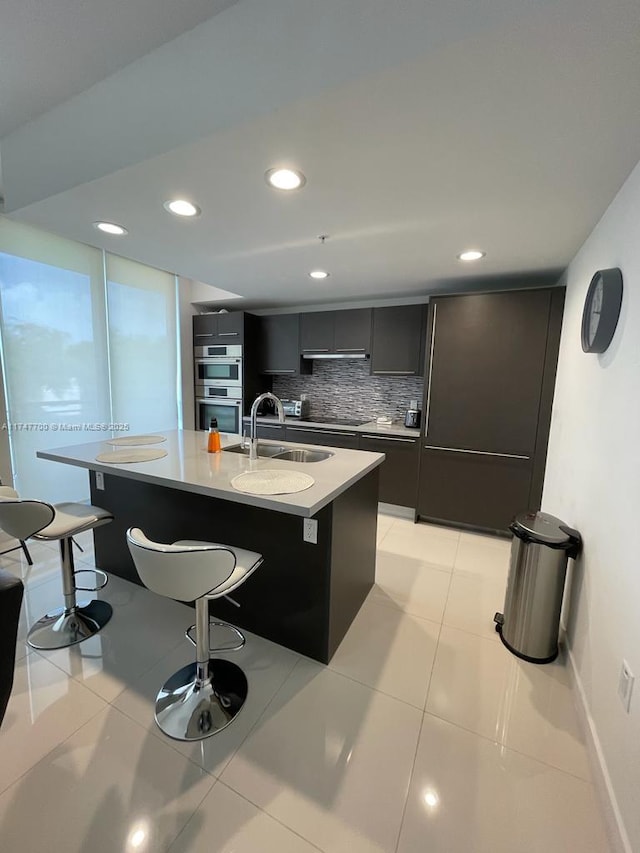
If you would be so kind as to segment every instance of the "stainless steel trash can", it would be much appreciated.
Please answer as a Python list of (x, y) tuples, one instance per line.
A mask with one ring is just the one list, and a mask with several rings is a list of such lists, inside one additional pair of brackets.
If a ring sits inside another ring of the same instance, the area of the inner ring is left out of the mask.
[(544, 512), (526, 512), (517, 516), (510, 526), (513, 536), (510, 558), (510, 565), (503, 613), (495, 613), (494, 620), (503, 643), (516, 656), (533, 663), (549, 663), (558, 656), (558, 634), (568, 558), (577, 557), (582, 544), (580, 534), (555, 517)]

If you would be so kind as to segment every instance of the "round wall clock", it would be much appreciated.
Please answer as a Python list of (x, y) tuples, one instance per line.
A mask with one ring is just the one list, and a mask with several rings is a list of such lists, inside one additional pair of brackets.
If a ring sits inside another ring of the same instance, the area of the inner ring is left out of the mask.
[(589, 353), (603, 353), (609, 346), (613, 338), (621, 310), (623, 289), (622, 274), (618, 267), (604, 270), (597, 271), (592, 278), (586, 297), (583, 311), (581, 339), (583, 351)]

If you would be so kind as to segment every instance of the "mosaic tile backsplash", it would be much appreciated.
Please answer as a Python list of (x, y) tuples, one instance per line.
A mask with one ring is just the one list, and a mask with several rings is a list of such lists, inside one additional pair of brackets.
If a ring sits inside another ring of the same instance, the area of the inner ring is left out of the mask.
[(404, 421), (404, 416), (412, 400), (418, 400), (418, 405), (422, 409), (423, 381), (422, 377), (380, 377), (370, 375), (370, 363), (368, 359), (352, 360), (314, 360), (312, 375), (293, 377), (277, 376), (273, 378), (273, 393), (283, 399), (299, 399), (302, 392), (306, 394), (310, 408), (309, 420), (315, 417), (357, 418), (364, 421), (373, 420), (381, 416), (389, 416), (395, 421)]

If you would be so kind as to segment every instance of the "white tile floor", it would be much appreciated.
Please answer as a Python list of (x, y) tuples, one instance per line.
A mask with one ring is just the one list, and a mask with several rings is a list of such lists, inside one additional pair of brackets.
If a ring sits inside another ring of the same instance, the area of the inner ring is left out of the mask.
[[(129, 853), (210, 853), (394, 853), (607, 853), (608, 849), (564, 664), (528, 665), (509, 654), (494, 634), (492, 616), (503, 604), (509, 549), (507, 541), (379, 516), (377, 582), (328, 668), (250, 634), (244, 650), (228, 656), (245, 668), (251, 691), (239, 719), (220, 734), (194, 746), (165, 739), (153, 722), (153, 698), (165, 678), (191, 658), (192, 648), (181, 638), (193, 615), (192, 610), (113, 577), (103, 594), (114, 606), (114, 617), (99, 636), (72, 649), (50, 653), (27, 652), (23, 642), (28, 625), (61, 599), (55, 546), (33, 544), (34, 566), (30, 571), (18, 552), (0, 558), (0, 564), (26, 579), (26, 592), (14, 691), (0, 735), (0, 850), (13, 853), (125, 851)], [(92, 565), (91, 535), (84, 535), (81, 562)]]

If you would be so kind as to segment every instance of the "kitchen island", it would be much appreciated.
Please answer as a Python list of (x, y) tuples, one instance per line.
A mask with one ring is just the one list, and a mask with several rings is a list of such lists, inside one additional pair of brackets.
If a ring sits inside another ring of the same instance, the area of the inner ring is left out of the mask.
[[(327, 664), (374, 583), (379, 465), (385, 460), (383, 454), (326, 447), (332, 455), (323, 461), (306, 464), (269, 458), (250, 461), (246, 455), (230, 450), (239, 443), (239, 436), (222, 435), (223, 450), (215, 455), (206, 452), (207, 433), (185, 430), (163, 431), (166, 441), (152, 446), (168, 451), (165, 458), (136, 463), (98, 462), (96, 456), (114, 449), (104, 441), (37, 452), (40, 458), (89, 469), (91, 502), (112, 512), (115, 521), (94, 531), (96, 567), (140, 584), (124, 535), (129, 526), (139, 526), (149, 538), (162, 542), (190, 539), (219, 542), (261, 552), (265, 563), (233, 595), (240, 608), (223, 598), (211, 603), (212, 614)], [(314, 477), (314, 485), (302, 492), (279, 495), (251, 495), (235, 490), (230, 481), (242, 472), (265, 469), (304, 472)], [(304, 540), (304, 519), (317, 521), (316, 542)], [(283, 442), (275, 442), (285, 448), (301, 447)]]

